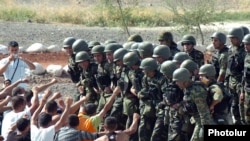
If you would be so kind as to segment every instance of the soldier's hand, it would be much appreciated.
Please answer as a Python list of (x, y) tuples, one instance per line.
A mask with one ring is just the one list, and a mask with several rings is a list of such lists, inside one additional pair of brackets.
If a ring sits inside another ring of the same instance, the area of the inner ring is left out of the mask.
[(214, 106), (210, 106), (209, 109), (210, 109), (210, 113), (213, 114), (214, 112)]

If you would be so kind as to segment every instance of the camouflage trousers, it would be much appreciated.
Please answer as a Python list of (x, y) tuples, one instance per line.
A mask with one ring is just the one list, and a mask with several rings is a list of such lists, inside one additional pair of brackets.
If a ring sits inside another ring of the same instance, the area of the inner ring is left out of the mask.
[(231, 107), (230, 109), (234, 125), (235, 124), (241, 124), (241, 121), (245, 121), (244, 112), (244, 103), (241, 101), (240, 100), (241, 87), (241, 83), (236, 81), (235, 79), (230, 77), (229, 86), (229, 90), (232, 96), (232, 100)]
[(161, 115), (157, 117), (154, 127), (153, 132), (151, 137), (151, 141), (168, 141), (168, 131), (169, 127), (168, 124), (164, 124), (164, 117), (165, 116)]
[(246, 124), (249, 125), (250, 125), (250, 92), (246, 92), (245, 95), (244, 106), (245, 112), (244, 110)]
[(153, 130), (155, 124), (156, 118), (154, 116), (150, 117), (148, 117), (141, 115), (139, 129), (138, 133), (139, 132), (138, 136), (139, 134), (139, 141), (150, 141)]
[(124, 130), (127, 128), (125, 127), (126, 125), (127, 116), (123, 114), (123, 98), (121, 97), (116, 97), (116, 98), (110, 113), (110, 116), (117, 117), (115, 118), (119, 120), (117, 130)]
[(204, 128), (201, 124), (199, 117), (198, 118), (199, 114), (198, 116), (192, 117), (194, 119), (195, 123), (195, 125), (192, 136), (190, 141), (204, 141), (204, 135), (203, 131), (204, 133)]

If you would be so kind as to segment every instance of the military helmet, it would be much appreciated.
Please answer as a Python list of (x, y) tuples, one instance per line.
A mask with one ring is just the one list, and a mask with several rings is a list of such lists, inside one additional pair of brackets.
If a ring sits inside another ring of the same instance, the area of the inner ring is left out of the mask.
[(215, 67), (211, 64), (205, 64), (201, 66), (199, 70), (199, 75), (204, 74), (206, 76), (211, 77), (215, 77), (216, 76), (216, 72)]
[(98, 45), (94, 46), (91, 50), (91, 54), (104, 53), (105, 46), (101, 45)]
[(144, 42), (143, 41), (142, 37), (138, 34), (132, 34), (134, 35), (130, 35), (128, 39), (128, 41), (140, 42)]
[(189, 55), (187, 53), (183, 52), (178, 52), (174, 55), (173, 60), (175, 62), (182, 63), (184, 60), (191, 59)]
[(135, 42), (135, 44), (134, 42), (131, 46), (131, 49), (129, 50), (137, 50), (139, 46), (140, 43)]
[(104, 44), (106, 45), (110, 43), (118, 43), (114, 40), (109, 39), (105, 41)]
[(91, 50), (94, 46), (98, 45), (101, 45), (101, 43), (97, 41), (90, 41), (88, 44), (88, 46)]
[(227, 36), (227, 37), (231, 38), (229, 37), (235, 37), (239, 39), (241, 41), (243, 39), (244, 35), (242, 28), (238, 27), (237, 27), (230, 29), (230, 30)]
[(162, 32), (159, 34), (158, 41), (173, 41), (173, 36), (171, 32), (165, 31), (163, 32)]
[(144, 42), (140, 43), (138, 47), (138, 51), (141, 57), (150, 56), (152, 56), (154, 48), (152, 43), (148, 42)]
[(165, 59), (170, 59), (168, 58), (172, 55), (171, 54), (169, 47), (165, 45), (159, 45), (155, 47), (153, 51), (153, 55), (151, 56), (156, 57), (163, 57)]
[(241, 27), (243, 31), (244, 36), (245, 35), (250, 33), (248, 28), (245, 26), (241, 26)]
[(171, 76), (172, 77), (173, 76), (173, 72), (178, 68), (175, 62), (168, 60), (169, 61), (164, 61), (161, 65), (160, 72), (167, 76)]
[(117, 49), (122, 48), (122, 45), (121, 45), (117, 43), (110, 43), (106, 45), (105, 46), (104, 52), (106, 53), (107, 52), (113, 52), (114, 53)]
[(142, 60), (140, 66), (140, 68), (146, 71), (152, 71), (157, 70), (158, 66), (158, 65), (155, 59), (151, 58), (146, 58)]
[(120, 48), (116, 50), (113, 55), (113, 61), (115, 62), (119, 60), (120, 60), (124, 61), (123, 60), (124, 55), (129, 51), (123, 48)]
[(132, 45), (136, 42), (131, 41), (127, 41), (129, 42), (125, 42), (122, 46), (124, 46), (122, 47), (128, 50), (130, 50)]
[(64, 39), (63, 43), (63, 47), (72, 47), (72, 46), (76, 39), (73, 37), (68, 37)]
[(86, 60), (90, 60), (90, 57), (88, 53), (84, 51), (81, 51), (77, 53), (75, 57), (75, 62), (78, 63)]
[(193, 43), (191, 44), (196, 45), (196, 40), (193, 35), (184, 35), (182, 39), (181, 40), (181, 44), (183, 47), (184, 43)]
[(124, 64), (130, 67), (134, 65), (138, 62), (140, 61), (140, 59), (137, 53), (135, 52), (129, 52), (125, 54), (123, 58), (123, 64)]
[(75, 54), (81, 51), (89, 51), (88, 44), (82, 39), (78, 39), (73, 43), (72, 47), (73, 51)]
[(243, 39), (242, 42), (244, 43), (248, 43), (249, 45), (250, 41), (250, 34), (246, 34)]
[(212, 38), (216, 38), (220, 40), (220, 43), (221, 41), (224, 45), (226, 42), (226, 35), (224, 33), (220, 32), (214, 32), (212, 36), (210, 37)]
[(181, 82), (189, 81), (191, 79), (190, 76), (191, 78), (190, 73), (186, 68), (179, 68), (177, 69), (173, 72), (173, 81), (183, 81)]
[(180, 66), (180, 68), (186, 68), (187, 69), (191, 72), (195, 71), (193, 70), (198, 70), (199, 68), (197, 63), (190, 59), (183, 61)]

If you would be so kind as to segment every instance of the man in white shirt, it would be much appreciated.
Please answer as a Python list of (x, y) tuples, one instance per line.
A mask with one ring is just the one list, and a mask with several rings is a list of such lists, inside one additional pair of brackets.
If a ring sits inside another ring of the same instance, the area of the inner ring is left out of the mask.
[[(8, 79), (13, 83), (20, 79), (26, 78), (30, 71), (35, 69), (35, 65), (31, 62), (23, 58), (19, 57), (18, 53), (19, 49), (19, 46), (17, 42), (15, 41), (10, 41), (8, 47), (9, 56), (0, 60), (0, 75), (4, 74), (4, 79), (6, 80)], [(26, 89), (27, 89), (27, 85), (26, 83), (18, 84)]]

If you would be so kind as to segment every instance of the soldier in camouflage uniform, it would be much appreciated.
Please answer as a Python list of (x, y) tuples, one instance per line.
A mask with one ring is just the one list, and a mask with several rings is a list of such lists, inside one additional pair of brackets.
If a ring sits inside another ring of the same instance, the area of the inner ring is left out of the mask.
[(184, 35), (181, 41), (181, 45), (182, 45), (185, 52), (189, 54), (188, 55), (192, 58), (193, 61), (197, 63), (199, 67), (204, 64), (204, 56), (202, 52), (200, 51), (195, 49), (194, 47), (196, 44), (196, 38), (195, 40), (194, 36), (190, 35)]
[[(128, 75), (129, 79), (132, 84), (132, 86), (130, 90), (133, 95), (129, 95), (129, 97), (124, 97), (124, 110), (128, 112), (126, 113), (128, 117), (127, 119), (126, 128), (127, 128), (132, 124), (133, 114), (134, 112), (138, 112), (139, 108), (139, 100), (137, 96), (138, 92), (141, 91), (142, 87), (142, 79), (144, 75), (141, 69), (139, 68), (140, 64), (140, 59), (137, 53), (133, 52), (128, 52), (123, 58), (123, 64), (130, 68)], [(134, 135), (130, 136), (130, 141), (138, 141), (138, 130)]]
[(110, 115), (115, 117), (120, 120), (118, 127), (119, 130), (124, 130), (126, 125), (127, 115), (126, 107), (125, 107), (123, 99), (128, 96), (133, 94), (130, 93), (130, 89), (132, 85), (128, 78), (128, 73), (129, 69), (123, 64), (123, 56), (128, 52), (127, 50), (123, 48), (120, 48), (116, 50), (113, 55), (114, 59), (113, 60), (115, 64), (117, 70), (114, 70), (114, 75), (117, 76), (117, 84), (114, 86), (116, 86), (114, 89), (114, 93), (120, 93), (116, 98), (111, 111)]
[(194, 60), (188, 59), (184, 61), (183, 61), (180, 66), (180, 68), (185, 68), (189, 70), (190, 74), (192, 80), (195, 81), (199, 80), (199, 76), (198, 73), (199, 71), (198, 64), (193, 61)]
[(215, 66), (216, 72), (216, 77), (218, 82), (224, 82), (226, 73), (227, 66), (228, 52), (228, 47), (225, 45), (226, 41), (226, 35), (224, 33), (218, 32), (214, 32), (211, 37), (214, 48), (218, 51), (217, 54), (216, 60), (215, 60), (210, 64), (213, 64)]
[(190, 131), (191, 130), (187, 128), (190, 126), (189, 117), (184, 115), (180, 111), (181, 108), (177, 105), (180, 105), (183, 99), (183, 92), (172, 80), (173, 73), (177, 68), (177, 66), (175, 62), (171, 61), (166, 61), (162, 64), (160, 72), (167, 78), (169, 82), (168, 86), (164, 90), (163, 99), (163, 103), (165, 107), (164, 122), (165, 126), (170, 126), (170, 128), (168, 140), (171, 141), (189, 141), (190, 137), (187, 136)]
[(68, 37), (64, 39), (63, 43), (63, 47), (66, 52), (67, 53), (69, 57), (68, 62), (68, 72), (70, 75), (72, 82), (75, 83), (79, 82), (80, 78), (79, 80), (80, 76), (80, 71), (75, 61), (75, 55), (72, 49), (72, 46), (76, 39), (73, 37)]
[(243, 84), (241, 96), (242, 102), (244, 99), (244, 108), (245, 120), (247, 125), (250, 125), (250, 34), (248, 34), (244, 36), (243, 41), (245, 48), (245, 49), (247, 53), (244, 61)]
[(219, 125), (228, 125), (227, 116), (229, 105), (230, 100), (230, 96), (223, 84), (216, 81), (216, 72), (215, 67), (211, 64), (204, 64), (206, 65), (201, 66), (199, 72), (200, 77), (200, 81), (207, 87), (208, 93), (208, 98), (207, 98), (210, 111), (212, 114), (214, 121)]
[(191, 140), (192, 141), (197, 141), (204, 140), (204, 133), (203, 135), (204, 129), (203, 125), (209, 125), (214, 124), (209, 108), (207, 104), (207, 91), (203, 84), (196, 82), (191, 81), (189, 71), (185, 68), (179, 68), (174, 71), (173, 76), (173, 81), (175, 81), (179, 88), (183, 89), (184, 93), (183, 101), (182, 106), (183, 106), (183, 110), (186, 114), (191, 116), (192, 122), (190, 123), (195, 123), (195, 126)]
[(99, 98), (99, 94), (97, 94), (95, 89), (98, 89), (98, 87), (96, 83), (96, 80), (94, 76), (97, 75), (97, 64), (93, 63), (90, 62), (90, 58), (91, 59), (87, 52), (83, 51), (81, 51), (76, 54), (76, 63), (78, 63), (78, 66), (83, 70), (81, 74), (81, 79), (79, 82), (79, 86), (83, 87), (82, 88), (80, 92), (82, 93), (80, 94), (88, 97), (88, 103), (93, 103), (97, 105), (98, 105)]
[(235, 124), (244, 124), (244, 105), (242, 101), (240, 101), (239, 97), (241, 92), (242, 84), (241, 85), (244, 66), (244, 61), (246, 53), (242, 42), (243, 36), (244, 38), (243, 32), (241, 28), (232, 28), (229, 32), (227, 36), (229, 37), (231, 42), (231, 46), (229, 49), (228, 63), (227, 66), (226, 79), (229, 91), (233, 97), (232, 99), (231, 112), (232, 117), (234, 125)]
[(104, 51), (105, 47), (101, 45), (97, 45), (92, 48), (91, 52), (93, 55), (95, 61), (98, 66), (97, 71), (97, 75), (95, 75), (96, 80), (98, 85), (98, 88), (97, 93), (100, 94), (99, 104), (98, 105), (97, 112), (100, 112), (103, 108), (104, 106), (107, 102), (112, 94), (112, 90), (110, 86), (111, 86), (110, 71), (110, 64), (107, 62)]
[(141, 42), (143, 43), (139, 43), (138, 46), (138, 51), (141, 59), (147, 58), (150, 57), (151, 58), (152, 57), (154, 48), (152, 43), (148, 42)]
[(143, 71), (144, 75), (142, 82), (142, 87), (141, 91), (138, 92), (138, 97), (140, 101), (140, 116), (141, 114), (139, 129), (139, 140), (142, 141), (149, 141), (151, 137), (151, 141), (159, 140), (167, 140), (167, 135), (168, 127), (164, 127), (164, 111), (161, 109), (157, 108), (158, 104), (163, 100), (162, 96), (163, 94), (162, 90), (165, 85), (166, 85), (167, 81), (167, 80), (157, 69), (158, 66), (156, 61), (152, 58), (146, 58), (141, 61), (140, 67)]
[(160, 44), (161, 45), (165, 45), (169, 47), (171, 54), (170, 59), (172, 59), (175, 54), (181, 51), (177, 48), (177, 44), (174, 42), (172, 33), (167, 31), (163, 31), (165, 32), (161, 32), (159, 35), (158, 40)]
[(186, 59), (191, 59), (189, 55), (187, 53), (183, 52), (179, 52), (175, 54), (173, 58), (173, 62), (175, 62), (178, 68), (179, 68), (183, 61), (188, 60)]
[(165, 45), (159, 45), (155, 47), (153, 51), (153, 55), (152, 58), (153, 56), (156, 60), (159, 66), (158, 70), (160, 70), (160, 67), (163, 62), (170, 59), (171, 53), (169, 47)]

